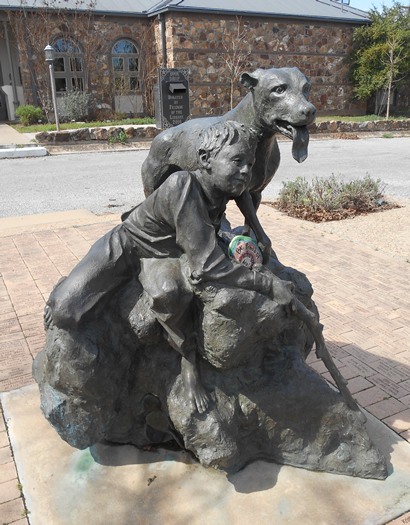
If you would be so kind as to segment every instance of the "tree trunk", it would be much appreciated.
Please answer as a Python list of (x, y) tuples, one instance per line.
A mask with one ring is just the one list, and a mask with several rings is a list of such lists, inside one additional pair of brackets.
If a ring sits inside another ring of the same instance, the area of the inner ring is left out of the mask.
[(390, 61), (389, 62), (390, 68), (389, 68), (388, 89), (387, 103), (386, 112), (386, 120), (388, 120), (390, 116), (390, 111), (391, 97), (393, 78), (393, 68), (394, 64), (393, 57), (393, 49), (390, 49), (389, 56)]

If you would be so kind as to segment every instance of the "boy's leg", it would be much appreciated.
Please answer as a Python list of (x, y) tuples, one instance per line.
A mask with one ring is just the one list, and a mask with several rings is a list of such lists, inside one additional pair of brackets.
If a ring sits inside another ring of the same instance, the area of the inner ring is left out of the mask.
[(126, 233), (120, 225), (99, 239), (85, 256), (74, 268), (69, 275), (58, 283), (51, 293), (47, 303), (45, 318), (46, 323), (52, 321), (58, 326), (64, 328), (76, 326), (89, 311), (106, 295), (117, 288), (132, 276), (132, 269), (129, 262), (131, 251)]
[(208, 397), (200, 380), (196, 363), (196, 355), (197, 351), (191, 306), (193, 298), (193, 292), (189, 283), (181, 269), (180, 259), (142, 259), (139, 279), (144, 289), (151, 299), (151, 308), (159, 322), (166, 332), (169, 344), (181, 354), (181, 375), (189, 397), (199, 412), (204, 412), (208, 405)]

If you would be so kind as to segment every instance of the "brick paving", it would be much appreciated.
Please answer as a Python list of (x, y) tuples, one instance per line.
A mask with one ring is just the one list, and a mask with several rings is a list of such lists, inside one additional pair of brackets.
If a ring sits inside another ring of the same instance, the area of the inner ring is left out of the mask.
[[(404, 438), (410, 441), (410, 264), (368, 247), (350, 242), (328, 233), (307, 228), (304, 222), (289, 218), (266, 206), (262, 206), (259, 214), (281, 262), (306, 273), (314, 288), (314, 298), (319, 309), (329, 350), (359, 404)], [(90, 245), (118, 222), (117, 216), (108, 216), (81, 224), (58, 224), (54, 227), (21, 228), (20, 232), (2, 235), (0, 229), (0, 391), (7, 391), (32, 383), (31, 366), (33, 358), (42, 349), (44, 342), (42, 315), (44, 303), (52, 287), (62, 275), (66, 275), (74, 265), (87, 251)], [(24, 502), (20, 496), (19, 483), (8, 439), (5, 423), (0, 413), (0, 523), (28, 524)], [(327, 379), (332, 380), (322, 362), (312, 353), (307, 362)], [(231, 223), (240, 224), (242, 220), (238, 210), (230, 207)], [(394, 520), (394, 525), (410, 523), (410, 513)]]

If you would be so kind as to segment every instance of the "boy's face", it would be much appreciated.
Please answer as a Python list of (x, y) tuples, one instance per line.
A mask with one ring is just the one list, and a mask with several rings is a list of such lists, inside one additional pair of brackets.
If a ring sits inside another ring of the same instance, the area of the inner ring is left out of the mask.
[(232, 145), (225, 145), (217, 155), (208, 157), (209, 168), (208, 174), (214, 190), (218, 190), (229, 197), (237, 197), (241, 195), (249, 185), (251, 177), (251, 169), (254, 162), (255, 153), (244, 140), (240, 141)]

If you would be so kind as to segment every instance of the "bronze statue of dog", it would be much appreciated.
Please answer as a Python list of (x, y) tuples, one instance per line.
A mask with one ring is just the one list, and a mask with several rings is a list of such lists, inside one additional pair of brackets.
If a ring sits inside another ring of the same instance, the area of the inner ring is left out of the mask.
[(280, 154), (275, 135), (280, 133), (293, 140), (292, 155), (299, 162), (306, 160), (309, 138), (307, 126), (314, 121), (316, 109), (307, 99), (310, 89), (310, 83), (304, 74), (297, 68), (273, 68), (268, 70), (258, 69), (252, 73), (243, 73), (240, 80), (250, 91), (238, 105), (226, 114), (216, 117), (207, 117), (190, 120), (162, 132), (154, 139), (148, 156), (143, 164), (141, 172), (145, 194), (149, 195), (173, 172), (184, 170), (192, 171), (199, 168), (196, 146), (197, 138), (202, 129), (220, 120), (234, 120), (252, 128), (258, 132), (259, 137), (250, 187), (235, 201), (245, 218), (246, 223), (253, 229), (264, 254), (264, 263), (269, 258), (271, 244), (257, 218), (256, 211), (260, 203), (262, 191), (272, 179), (279, 165)]

